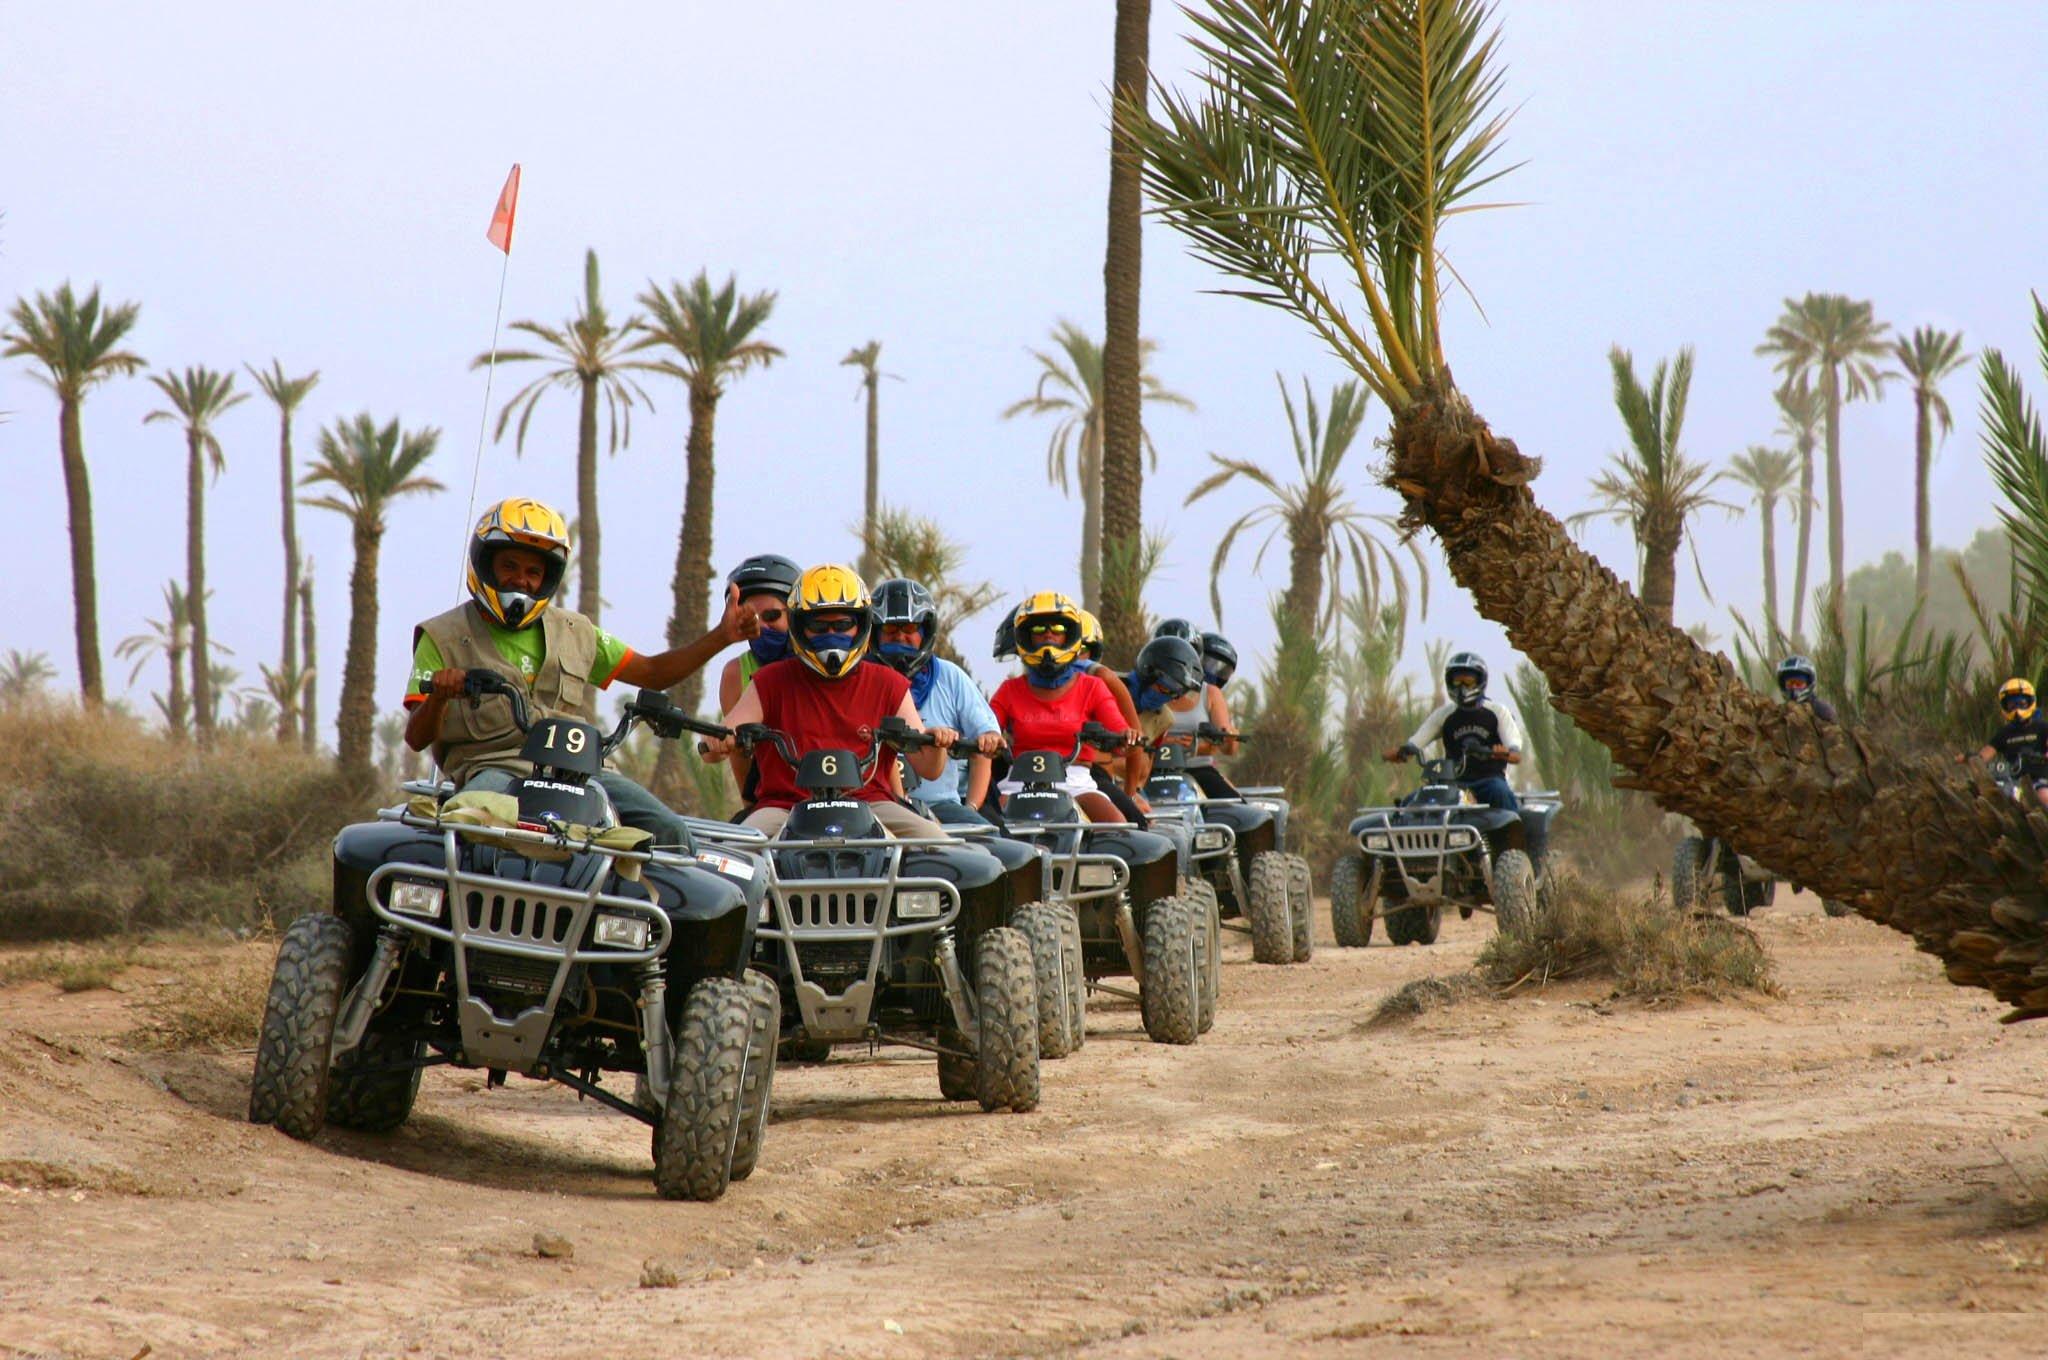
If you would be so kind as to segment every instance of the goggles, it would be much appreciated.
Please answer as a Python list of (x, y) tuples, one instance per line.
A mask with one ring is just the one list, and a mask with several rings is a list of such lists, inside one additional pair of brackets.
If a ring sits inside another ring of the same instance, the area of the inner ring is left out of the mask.
[(824, 615), (812, 615), (803, 620), (802, 627), (806, 636), (814, 637), (835, 634), (852, 634), (858, 631), (859, 622), (852, 614), (835, 613)]
[(2015, 693), (2007, 695), (2001, 697), (2000, 706), (2002, 710), (2009, 713), (2021, 711), (2034, 706), (2036, 701), (2033, 696)]

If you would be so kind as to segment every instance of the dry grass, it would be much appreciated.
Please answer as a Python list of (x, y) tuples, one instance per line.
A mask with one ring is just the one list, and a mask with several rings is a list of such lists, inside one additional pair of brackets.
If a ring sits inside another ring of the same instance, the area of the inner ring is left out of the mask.
[(1415, 979), (1382, 1000), (1366, 1023), (1366, 1028), (1379, 1028), (1411, 1021), (1432, 1010), (1444, 1008), (1489, 992), (1488, 986), (1476, 973), (1468, 972)]
[(233, 1050), (254, 1048), (259, 1034), (277, 946), (273, 937), (228, 946), (216, 957), (181, 970), (170, 982), (152, 989), (144, 1005), (148, 1020), (135, 1038), (148, 1046), (169, 1049)]
[(66, 993), (77, 993), (110, 987), (117, 977), (136, 962), (134, 945), (124, 944), (23, 952), (0, 960), (0, 987), (39, 982), (53, 983)]

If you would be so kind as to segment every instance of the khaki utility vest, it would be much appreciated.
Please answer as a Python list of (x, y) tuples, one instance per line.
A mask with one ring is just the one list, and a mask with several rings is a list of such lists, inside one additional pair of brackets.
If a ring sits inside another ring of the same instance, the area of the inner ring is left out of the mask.
[[(530, 721), (550, 716), (595, 721), (595, 688), (587, 679), (597, 659), (597, 629), (587, 618), (557, 606), (550, 606), (536, 625), (544, 631), (545, 658), (526, 695)], [(525, 739), (513, 721), (511, 701), (502, 695), (484, 695), (474, 709), (466, 698), (451, 701), (443, 707), (439, 734), (431, 749), (434, 760), (458, 787), (479, 768), (502, 768), (522, 775), (530, 772), (530, 764), (517, 758)], [(433, 640), (447, 668), (492, 670), (523, 686), (527, 681), (517, 664), (500, 655), (483, 615), (472, 602), (466, 602), (416, 627), (414, 646), (422, 634)]]

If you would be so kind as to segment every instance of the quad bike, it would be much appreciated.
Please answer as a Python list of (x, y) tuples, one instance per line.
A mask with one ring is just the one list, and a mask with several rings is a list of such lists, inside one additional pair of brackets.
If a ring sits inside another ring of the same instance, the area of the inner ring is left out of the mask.
[(1458, 782), (1478, 747), (1468, 744), (1436, 760), (1421, 760), (1422, 784), (1394, 807), (1361, 809), (1348, 830), (1355, 847), (1338, 858), (1331, 881), (1331, 920), (1339, 946), (1362, 947), (1369, 944), (1375, 920), (1385, 919), (1389, 941), (1396, 945), (1435, 943), (1445, 905), (1453, 906), (1467, 919), (1476, 911), (1492, 911), (1502, 933), (1527, 933), (1549, 896), (1549, 877), (1543, 851), (1550, 823), (1561, 806), (1555, 793), (1522, 794), (1518, 813), (1476, 804)]
[[(1674, 853), (1670, 888), (1675, 907), (1684, 912), (1719, 906), (1730, 916), (1742, 917), (1774, 904), (1778, 879), (1771, 871), (1718, 838), (1695, 834), (1683, 838)], [(1856, 914), (1848, 903), (1823, 898), (1823, 910), (1831, 918)], [(1793, 892), (1801, 891), (1800, 885), (1792, 884)]]
[[(763, 884), (751, 859), (650, 849), (645, 834), (621, 828), (595, 774), (638, 722), (666, 740), (700, 728), (659, 691), (641, 691), (608, 736), (591, 724), (559, 717), (530, 722), (521, 689), (493, 671), (471, 670), (466, 683), (470, 702), (502, 694), (533, 770), (508, 795), (456, 795), (451, 785), (409, 784), (412, 800), (336, 837), (332, 910), (303, 916), (286, 927), (270, 985), (252, 1080), (249, 1118), (307, 1140), (328, 1124), (383, 1133), (403, 1124), (413, 1108), (423, 1067), (440, 1064), (487, 1069), (490, 1087), (512, 1074), (556, 1082), (651, 1125), (656, 1186), (663, 1197), (712, 1200), (754, 1169), (764, 1134), (774, 1067), (775, 991), (747, 966)], [(645, 1106), (601, 1086), (604, 1071), (634, 1073), (650, 1094)]]
[[(1042, 847), (1049, 857), (1051, 898), (1074, 909), (1078, 919), (1082, 974), (1089, 989), (1138, 1001), (1147, 1035), (1157, 1043), (1191, 1044), (1212, 1026), (1220, 984), (1219, 931), (1214, 901), (1180, 896), (1180, 859), (1173, 839), (1121, 823), (1086, 822), (1064, 784), (1068, 768), (1088, 745), (1110, 750), (1122, 745), (1123, 736), (1093, 722), (1082, 726), (1071, 752), (1026, 751), (1012, 759), (1009, 774), (1021, 787), (1003, 800), (1001, 815), (1004, 835)], [(1104, 981), (1112, 977), (1133, 977), (1135, 993)]]
[(744, 724), (731, 733), (744, 751), (771, 744), (792, 769), (804, 799), (793, 806), (786, 827), (763, 846), (766, 893), (757, 932), (756, 967), (772, 979), (781, 999), (783, 1040), (814, 1057), (839, 1045), (896, 1043), (934, 1053), (942, 1095), (949, 1100), (977, 1100), (984, 1111), (1034, 1109), (1040, 1098), (1040, 1007), (1031, 941), (1024, 931), (1008, 924), (1010, 887), (1003, 861), (952, 836), (913, 838), (888, 835), (868, 804), (851, 795), (865, 784), (884, 745), (910, 752), (931, 744), (931, 737), (893, 716), (881, 724), (864, 755), (838, 748), (798, 752), (786, 734), (760, 724)]
[[(1312, 954), (1312, 875), (1306, 858), (1285, 853), (1281, 837), (1285, 825), (1269, 805), (1248, 798), (1209, 799), (1186, 773), (1186, 747), (1161, 741), (1152, 747), (1154, 764), (1144, 790), (1155, 824), (1181, 823), (1189, 828), (1193, 848), (1187, 895), (1217, 903), (1224, 926), (1250, 934), (1256, 963), (1306, 962)], [(1204, 723), (1200, 735), (1222, 739), (1222, 730)]]

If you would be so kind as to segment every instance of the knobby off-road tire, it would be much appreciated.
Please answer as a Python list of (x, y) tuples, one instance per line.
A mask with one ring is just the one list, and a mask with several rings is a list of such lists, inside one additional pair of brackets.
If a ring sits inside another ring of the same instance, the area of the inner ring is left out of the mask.
[(1287, 854), (1290, 875), (1290, 919), (1292, 943), (1292, 961), (1298, 963), (1310, 961), (1313, 951), (1313, 875), (1308, 860), (1302, 855)]
[(774, 979), (756, 970), (748, 970), (743, 980), (752, 997), (753, 1006), (747, 1066), (743, 1085), (740, 1128), (734, 1151), (730, 1178), (735, 1181), (746, 1179), (756, 1167), (764, 1140), (772, 1097), (772, 1085), (776, 1065), (781, 1013), (779, 993)]
[(341, 918), (325, 913), (302, 916), (288, 925), (281, 942), (268, 993), (251, 1086), (249, 1116), (251, 1123), (270, 1124), (296, 1139), (311, 1139), (321, 1131), (328, 1115), (333, 1031), (343, 993), (351, 951), (351, 930)]
[[(938, 1075), (942, 1098), (948, 1101), (969, 1101), (977, 1098), (977, 1059), (971, 1056), (962, 1057), (941, 1053), (937, 1057)], [(941, 1036), (941, 1042), (949, 1046), (963, 1049), (968, 1047), (968, 1041), (958, 1030), (948, 1030)]]
[(421, 1042), (368, 1033), (357, 1048), (333, 1063), (327, 1102), (327, 1121), (342, 1128), (375, 1133), (388, 1132), (402, 1126), (414, 1107), (421, 1080), (421, 1069), (415, 1065), (408, 1070), (363, 1072), (359, 1069), (385, 1067), (419, 1060)]
[(1142, 940), (1146, 976), (1141, 991), (1141, 1011), (1146, 1032), (1154, 1042), (1186, 1045), (1196, 1042), (1200, 1032), (1202, 954), (1200, 928), (1193, 909), (1179, 898), (1166, 898), (1152, 904), (1145, 919)]
[(1538, 910), (1534, 870), (1525, 852), (1518, 850), (1506, 850), (1500, 855), (1493, 867), (1492, 895), (1498, 928), (1502, 934), (1528, 936), (1536, 924)]
[(1674, 853), (1670, 884), (1674, 908), (1681, 913), (1691, 912), (1699, 905), (1702, 895), (1701, 889), (1706, 873), (1706, 843), (1701, 837), (1690, 836), (1681, 840)]
[(1062, 905), (1060, 916), (1062, 946), (1066, 959), (1066, 974), (1069, 987), (1067, 1002), (1070, 1018), (1070, 1030), (1073, 1049), (1078, 1050), (1086, 1041), (1087, 978), (1085, 968), (1082, 934), (1077, 911), (1070, 906)]
[(1204, 942), (1203, 983), (1198, 1028), (1201, 1033), (1207, 1033), (1213, 1027), (1220, 998), (1220, 958), (1222, 946), (1219, 899), (1213, 884), (1204, 879), (1194, 879), (1187, 886), (1181, 896), (1194, 912)]
[(1041, 1059), (1066, 1058), (1074, 1049), (1071, 1001), (1069, 990), (1066, 939), (1059, 913), (1073, 914), (1071, 907), (1034, 901), (1016, 910), (1012, 923), (1028, 940), (1036, 977), (1039, 1024), (1039, 1048)]
[(1412, 944), (1430, 945), (1436, 943), (1441, 927), (1443, 907), (1439, 904), (1431, 907), (1408, 907), (1390, 911), (1383, 918), (1389, 942), (1397, 947)]
[(1371, 902), (1365, 902), (1366, 886), (1370, 879), (1363, 855), (1347, 852), (1339, 858), (1334, 866), (1330, 887), (1330, 909), (1333, 933), (1340, 948), (1363, 948), (1369, 944), (1373, 933), (1377, 898)]
[(984, 1112), (1035, 1110), (1040, 1098), (1040, 1007), (1037, 992), (1037, 975), (1030, 941), (1019, 929), (1001, 926), (984, 932), (977, 945), (976, 989), (978, 1041), (974, 1092)]
[(721, 1197), (730, 1182), (743, 1119), (746, 1072), (754, 1045), (753, 1029), (757, 1006), (752, 988), (731, 978), (706, 978), (691, 987), (676, 1025), (674, 1056), (667, 1099), (655, 1140), (655, 1182), (663, 1198), (708, 1201)]
[(1276, 852), (1262, 852), (1254, 857), (1247, 885), (1249, 901), (1247, 914), (1252, 933), (1254, 962), (1264, 964), (1285, 964), (1293, 962), (1294, 952), (1290, 872), (1286, 856)]

